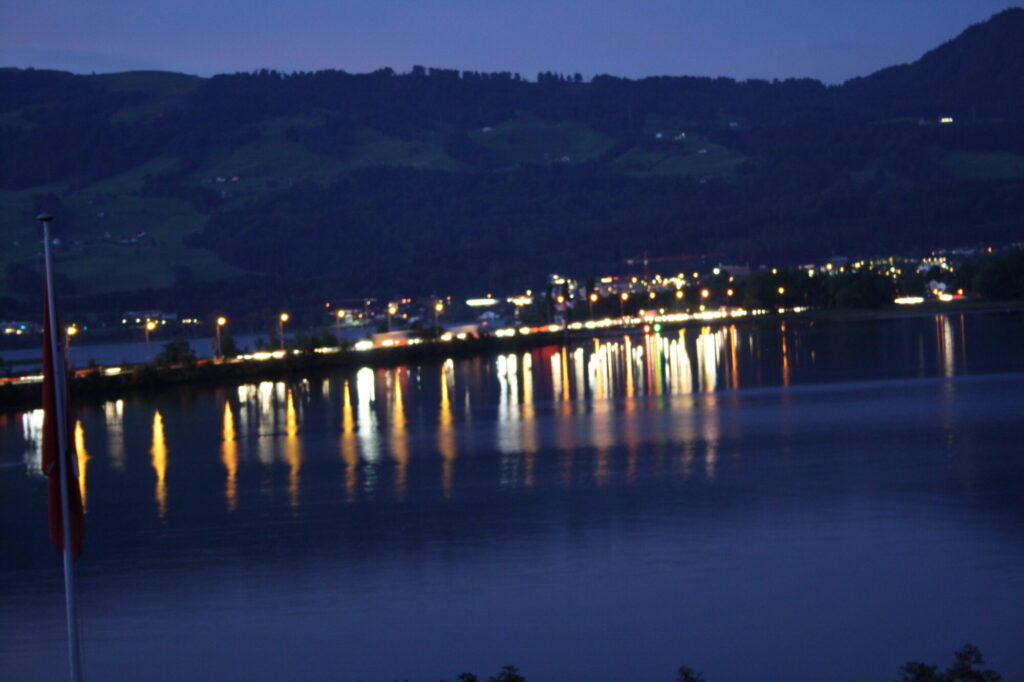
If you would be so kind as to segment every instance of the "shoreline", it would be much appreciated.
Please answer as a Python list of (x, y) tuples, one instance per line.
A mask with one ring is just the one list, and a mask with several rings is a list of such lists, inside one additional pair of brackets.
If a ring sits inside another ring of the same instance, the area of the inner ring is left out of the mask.
[[(654, 333), (695, 327), (800, 322), (852, 323), (925, 317), (938, 314), (1010, 314), (1024, 311), (1024, 301), (1013, 301), (1001, 305), (970, 303), (953, 306), (942, 304), (926, 308), (871, 310), (813, 310), (750, 316), (729, 316), (681, 321), (653, 322), (631, 320), (632, 324), (572, 329), (567, 326), (551, 331), (535, 331), (502, 337), (491, 335), (446, 341), (430, 340), (415, 344), (358, 350), (340, 349), (329, 352), (303, 352), (294, 350), (281, 356), (256, 359), (232, 359), (221, 362), (203, 359), (191, 363), (165, 366), (143, 363), (116, 368), (98, 368), (75, 371), (71, 383), (72, 398), (107, 399), (137, 392), (152, 392), (174, 387), (197, 385), (219, 385), (329, 372), (354, 367), (382, 368), (529, 349), (602, 337)], [(5, 410), (34, 407), (40, 403), (41, 385), (37, 373), (7, 378), (0, 385), (0, 406)], [(652, 329), (655, 324), (661, 324), (661, 331)]]

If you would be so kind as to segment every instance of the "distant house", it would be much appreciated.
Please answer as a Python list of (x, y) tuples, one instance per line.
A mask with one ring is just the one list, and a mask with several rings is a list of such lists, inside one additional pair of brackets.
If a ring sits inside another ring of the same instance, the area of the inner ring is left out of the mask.
[(170, 313), (158, 310), (145, 310), (141, 311), (127, 311), (123, 313), (121, 321), (123, 325), (130, 326), (144, 326), (148, 321), (152, 321), (162, 325), (172, 322), (175, 322), (179, 319), (177, 313)]

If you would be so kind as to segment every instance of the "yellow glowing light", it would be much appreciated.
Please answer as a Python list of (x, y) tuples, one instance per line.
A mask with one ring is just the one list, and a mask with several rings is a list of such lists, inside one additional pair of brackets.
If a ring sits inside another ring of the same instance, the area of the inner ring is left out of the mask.
[(599, 296), (595, 293), (591, 293), (589, 296), (589, 300), (593, 303), (593, 302), (597, 302)]
[(781, 286), (779, 287), (778, 287), (777, 291), (779, 295), (784, 295), (786, 290), (785, 291), (785, 287)]
[(152, 428), (151, 465), (156, 474), (157, 478), (154, 496), (157, 506), (158, 516), (161, 518), (165, 517), (167, 509), (167, 490), (166, 475), (168, 463), (167, 457), (168, 453), (164, 431), (162, 416), (160, 412), (155, 411)]
[(67, 326), (66, 333), (68, 336), (73, 336), (78, 333), (78, 329), (74, 326), (73, 325), (68, 327)]
[(216, 322), (218, 326), (223, 326), (227, 324), (227, 318), (222, 316), (217, 318)]
[(560, 295), (556, 298), (558, 304), (563, 304), (565, 301), (565, 297), (561, 295)]
[(156, 322), (150, 320), (146, 322), (146, 329), (147, 331), (151, 331), (155, 330), (157, 326)]
[(629, 293), (624, 291), (621, 295), (621, 300), (626, 302), (629, 298)]
[(711, 292), (707, 289), (703, 289), (701, 292), (701, 297), (705, 299), (709, 298)]
[(675, 294), (675, 295), (677, 299), (681, 299), (685, 296), (682, 290), (677, 290)]
[(437, 302), (434, 307), (435, 312), (439, 313), (443, 312), (444, 308), (444, 306), (441, 302)]
[(730, 288), (731, 289), (727, 289), (726, 294), (726, 295), (730, 297), (734, 295), (734, 290)]
[(656, 293), (652, 291), (649, 293), (649, 297), (652, 301), (653, 300), (656, 298)]
[(342, 319), (344, 318), (346, 313), (345, 310), (337, 310), (336, 314), (338, 319)]
[(285, 312), (281, 313), (279, 318), (282, 323), (287, 322), (289, 321), (290, 317), (289, 313)]

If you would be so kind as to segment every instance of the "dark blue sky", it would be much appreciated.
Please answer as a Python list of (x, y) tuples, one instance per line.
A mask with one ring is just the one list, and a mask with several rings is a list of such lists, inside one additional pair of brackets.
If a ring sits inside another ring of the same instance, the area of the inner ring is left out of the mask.
[(777, 78), (808, 76), (834, 83), (887, 66), (909, 61), (1004, 8), (1024, 4), (1000, 0), (654, 0), (576, 2), (568, 0), (224, 0), (6, 0), (0, 4), (0, 65), (103, 72), (136, 69), (164, 69), (204, 75), (265, 67), (287, 71), (336, 68), (358, 73), (386, 66), (405, 72), (414, 64), (483, 71), (512, 70), (532, 79), (538, 71), (579, 72), (588, 77), (602, 73), (633, 77), (658, 74)]

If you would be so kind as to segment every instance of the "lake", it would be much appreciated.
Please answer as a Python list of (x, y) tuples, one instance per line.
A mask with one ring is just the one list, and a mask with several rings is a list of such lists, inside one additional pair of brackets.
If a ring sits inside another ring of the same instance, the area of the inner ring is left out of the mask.
[[(75, 405), (75, 426), (87, 511), (86, 550), (76, 565), (87, 677), (93, 680), (442, 680), (469, 670), (486, 677), (513, 663), (532, 681), (671, 680), (680, 664), (702, 671), (708, 681), (890, 681), (909, 659), (948, 665), (956, 648), (973, 642), (1008, 680), (1024, 678), (1024, 494), (1024, 313), (925, 316), (857, 322), (774, 322), (600, 338), (506, 355), (213, 388), (190, 388)], [(66, 677), (61, 565), (46, 536), (45, 482), (39, 471), (40, 414), (33, 410), (0, 415), (0, 678), (55, 681)]]

